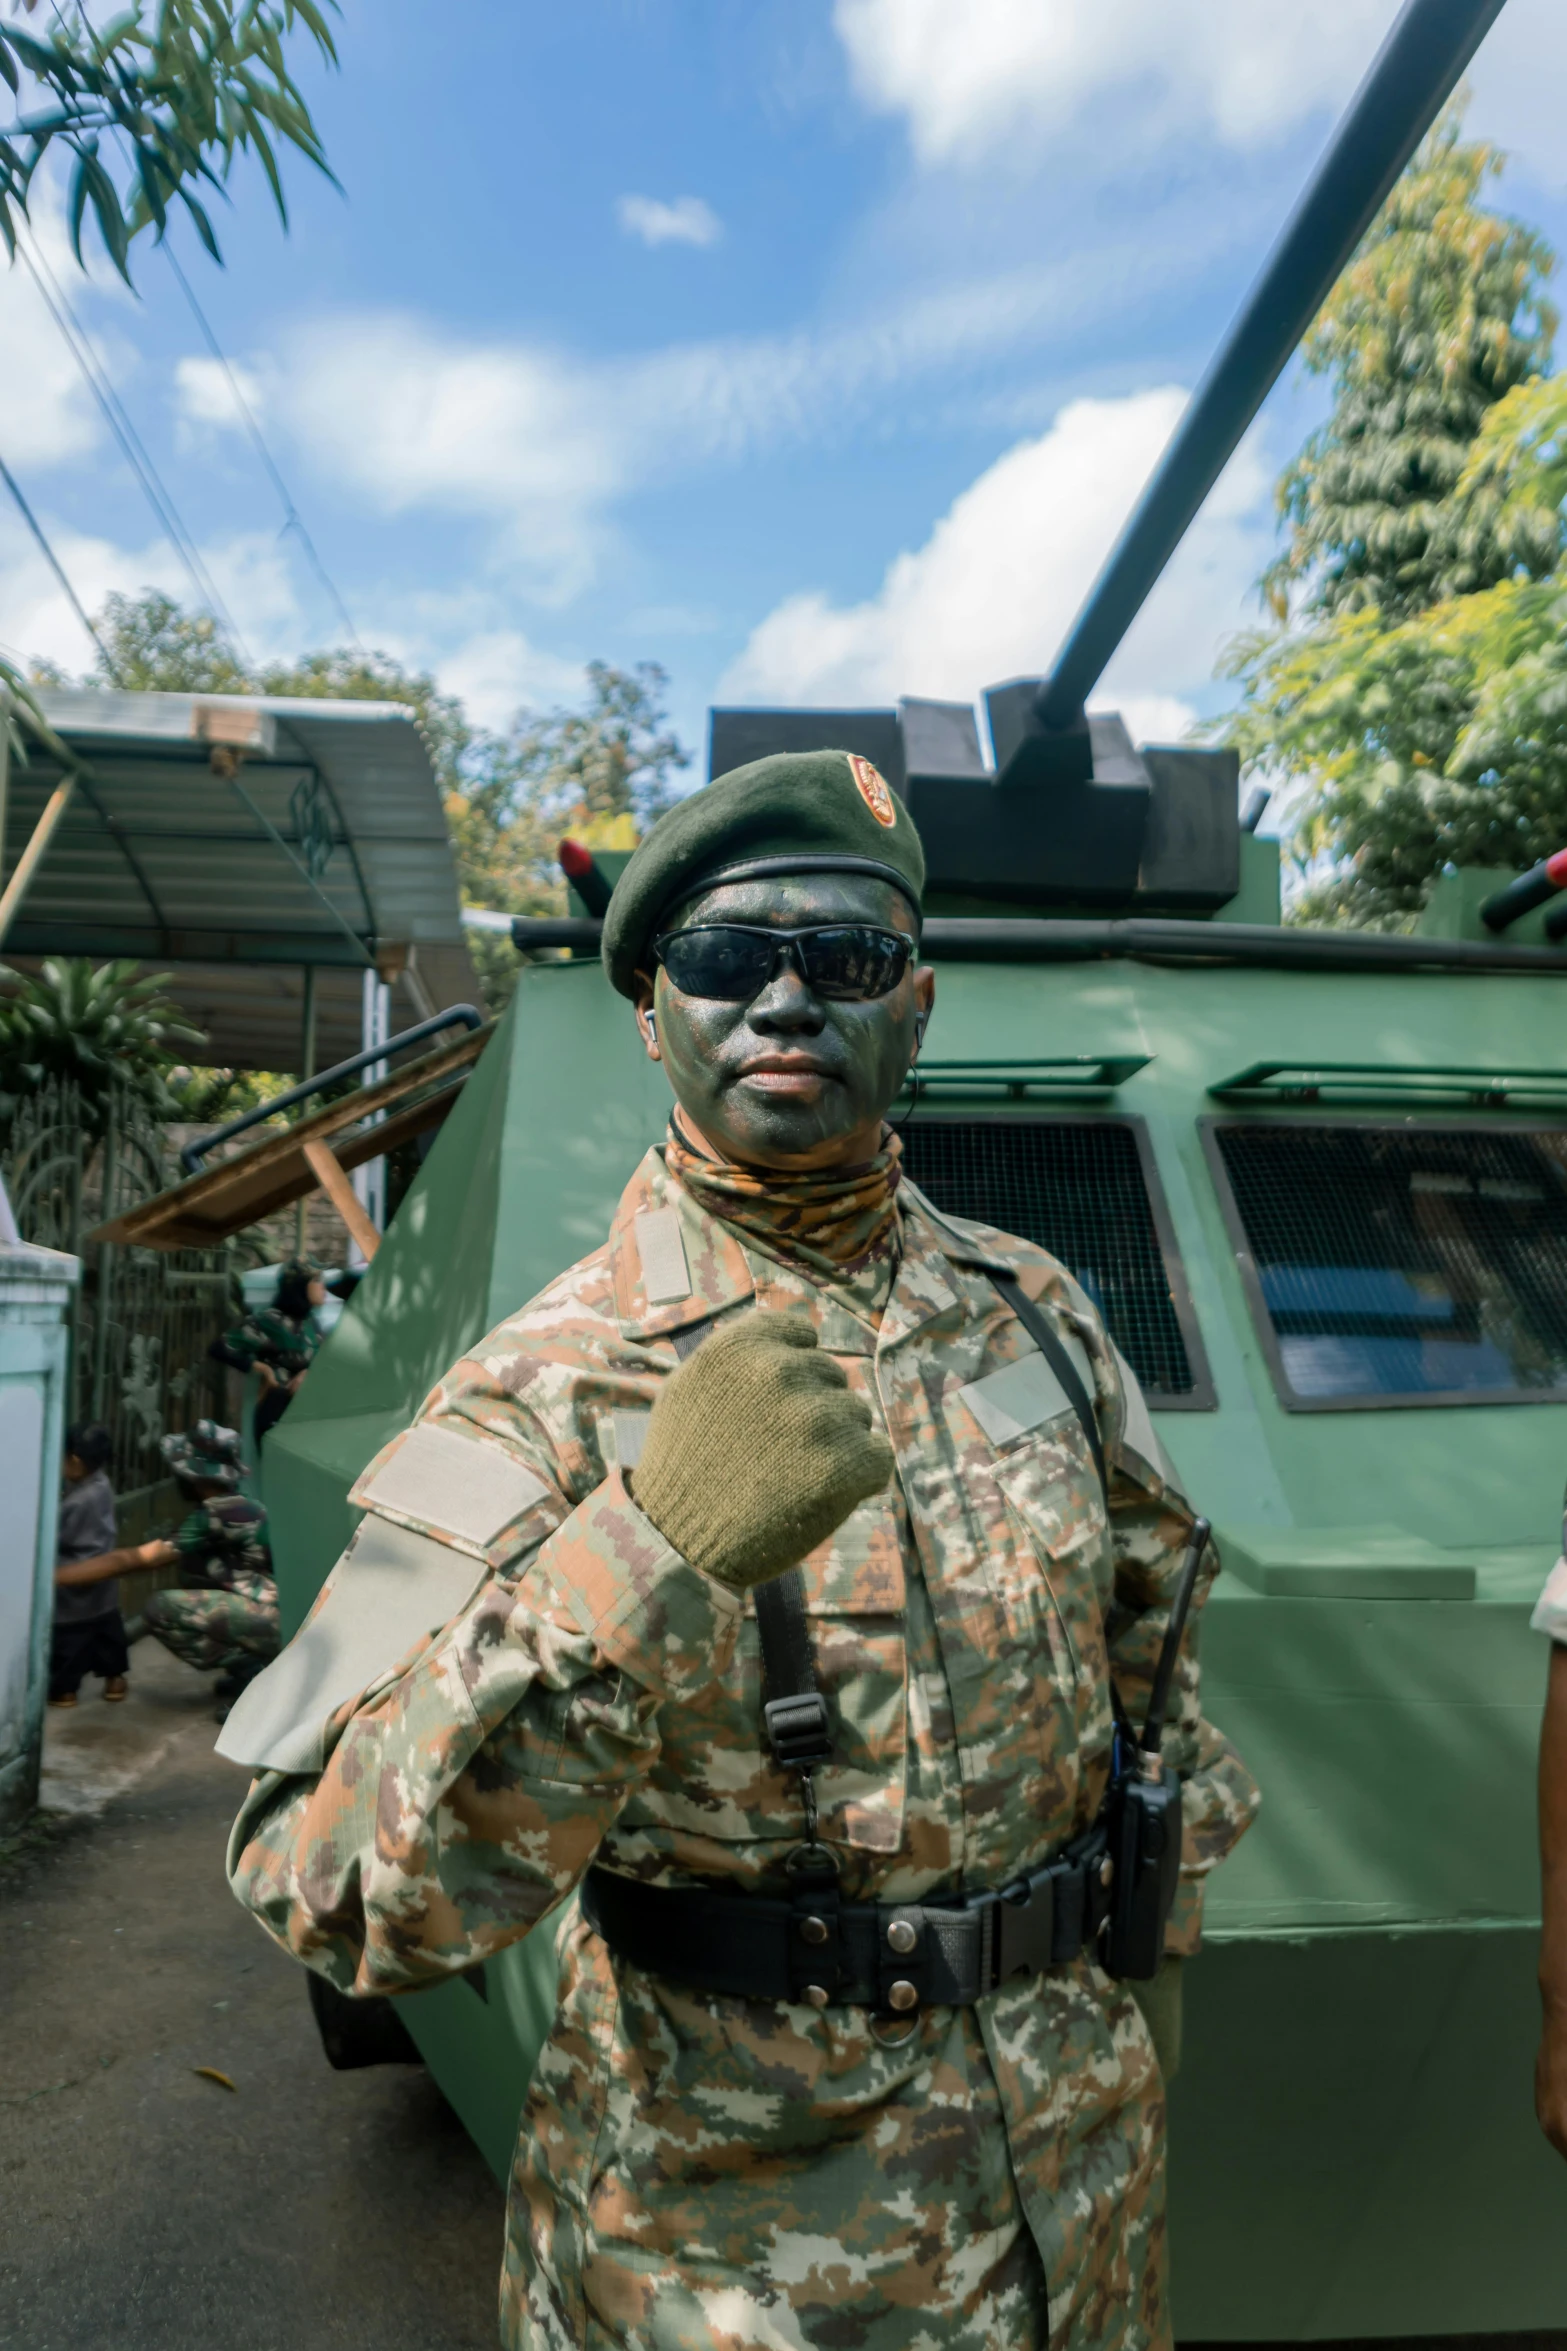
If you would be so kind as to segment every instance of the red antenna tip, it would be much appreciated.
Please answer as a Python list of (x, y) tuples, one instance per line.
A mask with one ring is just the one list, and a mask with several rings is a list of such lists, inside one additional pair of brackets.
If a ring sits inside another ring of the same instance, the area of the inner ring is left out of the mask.
[(571, 880), (579, 880), (593, 871), (594, 862), (591, 850), (579, 841), (568, 837), (558, 845), (558, 862), (563, 871)]

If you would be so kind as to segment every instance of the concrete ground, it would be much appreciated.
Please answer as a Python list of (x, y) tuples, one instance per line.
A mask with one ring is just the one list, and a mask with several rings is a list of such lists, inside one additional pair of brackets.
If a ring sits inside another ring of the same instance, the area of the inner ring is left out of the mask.
[[(350, 2351), (492, 2351), (502, 2231), (502, 2193), (422, 2067), (332, 2073), (320, 2051), (300, 1973), (239, 1910), (223, 1883), (221, 1855), (245, 1776), (213, 1755), (210, 1684), (145, 1640), (132, 1649), (132, 1700), (108, 1707), (89, 1681), (78, 1709), (48, 1717), (44, 1815), (0, 1872), (0, 2345), (19, 2351)], [(204, 2065), (228, 2075), (233, 2091), (197, 2074)]]

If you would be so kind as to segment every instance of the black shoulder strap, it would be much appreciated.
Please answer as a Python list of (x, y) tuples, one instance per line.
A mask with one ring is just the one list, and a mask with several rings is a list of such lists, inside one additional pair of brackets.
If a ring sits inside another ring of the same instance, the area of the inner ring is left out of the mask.
[(827, 1704), (816, 1686), (813, 1647), (804, 1601), (804, 1578), (798, 1566), (754, 1588), (754, 1598), (766, 1690), (764, 1722), (769, 1743), (779, 1767), (807, 1772), (828, 1759), (832, 1749)]
[[(780, 1768), (798, 1771), (808, 1783), (811, 1772), (831, 1755), (830, 1721), (826, 1704), (816, 1685), (814, 1649), (804, 1602), (804, 1578), (798, 1566), (755, 1588), (754, 1599), (765, 1684), (764, 1724), (769, 1744)], [(709, 1317), (673, 1335), (674, 1349), (683, 1364), (710, 1334), (715, 1318)], [(807, 1808), (814, 1842), (814, 1802), (807, 1787)]]
[(1105, 1456), (1098, 1424), (1087, 1392), (1066, 1347), (1037, 1304), (1029, 1298), (1015, 1276), (987, 1265), (985, 1269), (996, 1290), (1032, 1337), (1057, 1378), (1079, 1422), (1091, 1453), (1108, 1508), (1109, 1486)]

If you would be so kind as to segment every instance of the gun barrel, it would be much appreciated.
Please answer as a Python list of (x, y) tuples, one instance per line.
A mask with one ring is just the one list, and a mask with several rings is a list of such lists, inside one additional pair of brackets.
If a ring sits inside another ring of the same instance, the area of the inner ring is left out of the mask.
[(1095, 582), (1034, 704), (1035, 719), (1049, 729), (1070, 727), (1298, 343), (1413, 152), (1499, 12), (1504, 0), (1407, 0), (1206, 374), (1120, 539)]

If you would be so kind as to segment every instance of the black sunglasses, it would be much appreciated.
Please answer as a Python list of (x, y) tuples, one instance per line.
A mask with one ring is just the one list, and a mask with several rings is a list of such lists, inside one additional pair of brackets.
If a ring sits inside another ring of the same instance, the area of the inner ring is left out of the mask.
[(751, 1002), (771, 981), (786, 956), (815, 995), (828, 1000), (874, 999), (892, 992), (906, 972), (916, 942), (903, 934), (866, 924), (834, 924), (794, 930), (721, 923), (661, 935), (653, 941), (653, 954), (680, 993), (719, 1001)]

